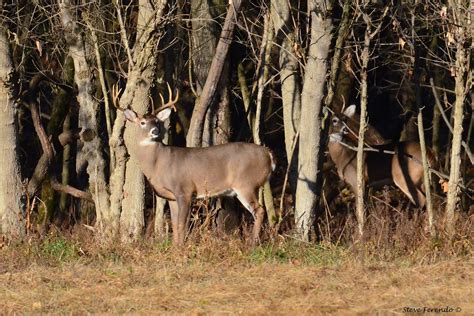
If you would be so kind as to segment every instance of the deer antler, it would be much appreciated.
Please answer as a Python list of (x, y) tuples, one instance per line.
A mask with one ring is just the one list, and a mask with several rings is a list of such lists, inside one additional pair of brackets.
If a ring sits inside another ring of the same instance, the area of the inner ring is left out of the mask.
[(160, 92), (159, 95), (161, 100), (162, 106), (157, 109), (153, 111), (152, 115), (155, 115), (162, 110), (171, 107), (176, 113), (176, 109), (175, 105), (178, 101), (179, 97), (179, 92), (177, 89), (176, 94), (176, 96), (173, 100), (172, 97), (172, 91), (170, 85), (167, 83), (168, 92), (169, 96), (169, 100), (166, 104), (163, 96)]
[(111, 94), (112, 100), (113, 105), (119, 110), (123, 112), (124, 110), (123, 108), (119, 106), (119, 95), (122, 89), (119, 89), (118, 84), (116, 84), (112, 86)]

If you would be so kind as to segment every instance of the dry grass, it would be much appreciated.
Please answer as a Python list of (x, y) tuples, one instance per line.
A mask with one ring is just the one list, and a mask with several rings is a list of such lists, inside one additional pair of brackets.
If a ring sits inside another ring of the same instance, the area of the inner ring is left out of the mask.
[(93, 239), (88, 230), (77, 230), (69, 234), (57, 232), (40, 239), (32, 239), (22, 244), (0, 244), (0, 314), (81, 314), (96, 313), (119, 314), (265, 314), (288, 315), (311, 314), (374, 314), (403, 313), (406, 308), (460, 308), (463, 314), (474, 314), (473, 292), (474, 276), (474, 260), (472, 256), (474, 236), (474, 214), (460, 213), (455, 237), (449, 240), (443, 233), (442, 220), (438, 221), (439, 237), (433, 238), (425, 231), (426, 217), (425, 213), (396, 209), (383, 200), (372, 205), (368, 216), (365, 236), (359, 240), (355, 239), (356, 224), (353, 215), (328, 213), (319, 220), (319, 243), (300, 243), (287, 236), (276, 236), (267, 230), (264, 235), (265, 240), (261, 246), (252, 250), (239, 236), (219, 236), (207, 226), (195, 227), (184, 249), (176, 249), (165, 243), (148, 241), (132, 245), (104, 245)]
[(0, 250), (0, 313), (37, 314), (41, 313), (64, 314), (110, 313), (165, 314), (275, 314), (279, 315), (338, 313), (355, 314), (402, 312), (404, 307), (460, 307), (465, 314), (474, 313), (473, 292), (474, 276), (473, 261), (470, 253), (451, 256), (438, 254), (435, 260), (425, 260), (429, 253), (399, 256), (386, 262), (366, 246), (335, 246), (331, 244), (304, 244), (282, 239), (271, 241), (256, 249), (250, 249), (237, 238), (216, 238), (204, 233), (197, 244), (190, 242), (185, 249), (172, 249), (166, 244), (148, 243), (131, 246), (105, 247), (86, 240), (85, 236), (55, 236), (21, 245), (11, 245)]

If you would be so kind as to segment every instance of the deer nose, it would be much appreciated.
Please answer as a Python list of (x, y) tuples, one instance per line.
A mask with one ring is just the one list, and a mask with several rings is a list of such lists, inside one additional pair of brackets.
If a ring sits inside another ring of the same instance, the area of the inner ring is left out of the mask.
[(155, 137), (159, 136), (159, 132), (158, 128), (154, 127), (150, 130), (150, 134)]

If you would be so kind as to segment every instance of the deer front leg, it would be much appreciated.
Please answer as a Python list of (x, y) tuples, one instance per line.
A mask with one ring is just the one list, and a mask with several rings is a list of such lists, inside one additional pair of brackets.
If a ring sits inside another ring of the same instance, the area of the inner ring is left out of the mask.
[(178, 233), (177, 240), (176, 244), (182, 246), (180, 245), (184, 245), (185, 238), (188, 225), (187, 225), (190, 206), (191, 197), (184, 195), (179, 195), (176, 199), (177, 204), (178, 208), (177, 217), (177, 231)]
[(175, 245), (179, 244), (179, 238), (178, 219), (179, 209), (177, 201), (168, 201), (170, 208), (171, 217), (172, 225), (173, 244)]

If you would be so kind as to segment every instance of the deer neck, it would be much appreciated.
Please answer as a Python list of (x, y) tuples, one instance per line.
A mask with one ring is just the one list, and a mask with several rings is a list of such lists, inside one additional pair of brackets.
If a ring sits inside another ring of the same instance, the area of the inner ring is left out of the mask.
[(165, 146), (161, 143), (157, 141), (153, 141), (145, 140), (147, 141), (142, 141), (137, 144), (137, 150), (135, 150), (135, 156), (139, 164), (141, 170), (148, 179), (151, 179), (153, 175), (156, 175), (156, 170), (160, 167), (159, 162), (166, 158), (166, 153)]
[(344, 179), (344, 171), (347, 166), (354, 161), (356, 156), (356, 152), (342, 145), (339, 141), (345, 141), (342, 139), (336, 140), (330, 140), (328, 147), (329, 153), (332, 160), (336, 166), (340, 179)]

